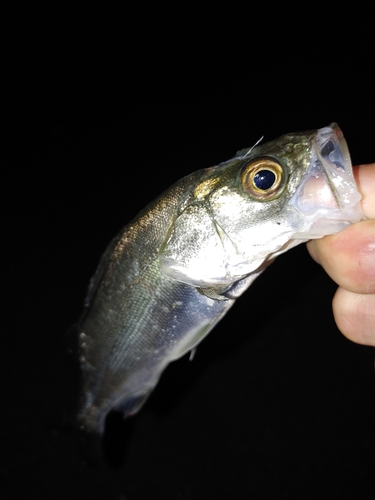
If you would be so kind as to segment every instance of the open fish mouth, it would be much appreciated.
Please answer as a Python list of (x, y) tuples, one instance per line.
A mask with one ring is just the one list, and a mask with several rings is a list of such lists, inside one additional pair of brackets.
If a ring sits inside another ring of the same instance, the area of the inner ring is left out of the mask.
[(290, 210), (300, 212), (303, 223), (294, 235), (293, 239), (308, 239), (319, 238), (327, 234), (335, 233), (356, 222), (363, 218), (360, 202), (361, 197), (357, 190), (353, 174), (351, 161), (347, 145), (342, 132), (336, 123), (332, 123), (329, 127), (321, 128), (313, 139), (310, 164), (305, 175), (304, 179), (289, 203)]

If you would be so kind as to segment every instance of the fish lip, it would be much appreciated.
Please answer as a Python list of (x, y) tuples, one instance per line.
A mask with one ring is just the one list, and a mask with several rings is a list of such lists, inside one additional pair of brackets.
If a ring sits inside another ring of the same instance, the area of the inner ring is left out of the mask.
[(310, 162), (300, 186), (290, 200), (289, 206), (296, 217), (297, 213), (303, 219), (302, 226), (296, 233), (294, 238), (301, 238), (305, 239), (316, 238), (342, 230), (347, 226), (362, 219), (363, 215), (360, 204), (361, 197), (357, 189), (352, 169), (352, 164), (347, 144), (342, 131), (335, 122), (328, 126), (318, 130), (312, 139), (311, 146), (311, 155)]

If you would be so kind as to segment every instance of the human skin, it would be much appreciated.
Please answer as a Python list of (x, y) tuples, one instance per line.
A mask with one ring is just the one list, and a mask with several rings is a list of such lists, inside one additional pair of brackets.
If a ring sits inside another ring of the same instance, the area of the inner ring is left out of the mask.
[(313, 259), (321, 265), (332, 279), (339, 285), (333, 300), (332, 305), (335, 321), (340, 331), (349, 339), (357, 343), (375, 346), (375, 163), (357, 166), (353, 169), (358, 189), (362, 196), (361, 204), (366, 220), (354, 224), (338, 234), (327, 236), (321, 239), (310, 241), (307, 245), (308, 250)]

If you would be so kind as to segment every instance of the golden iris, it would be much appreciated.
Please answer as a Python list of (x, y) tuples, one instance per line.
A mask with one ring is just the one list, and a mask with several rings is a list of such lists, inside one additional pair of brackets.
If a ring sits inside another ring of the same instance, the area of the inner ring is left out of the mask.
[(271, 158), (263, 157), (254, 159), (243, 168), (241, 175), (241, 184), (244, 190), (250, 195), (260, 200), (269, 200), (274, 199), (281, 195), (286, 185), (286, 176), (283, 167), (275, 160)]

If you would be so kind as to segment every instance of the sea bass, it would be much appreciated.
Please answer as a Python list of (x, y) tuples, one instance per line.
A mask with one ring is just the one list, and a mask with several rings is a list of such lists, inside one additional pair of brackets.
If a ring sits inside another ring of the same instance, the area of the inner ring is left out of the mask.
[(154, 200), (120, 231), (104, 253), (90, 284), (83, 314), (78, 325), (82, 382), (78, 419), (81, 427), (90, 432), (103, 433), (106, 416), (111, 409), (121, 410), (125, 417), (135, 414), (147, 399), (167, 365), (195, 348), (229, 310), (237, 299), (278, 255), (303, 242), (339, 231), (363, 218), (346, 142), (338, 125), (332, 124), (327, 127), (303, 133), (287, 134), (273, 141), (240, 151), (231, 159), (216, 166), (197, 171), (181, 179)]

